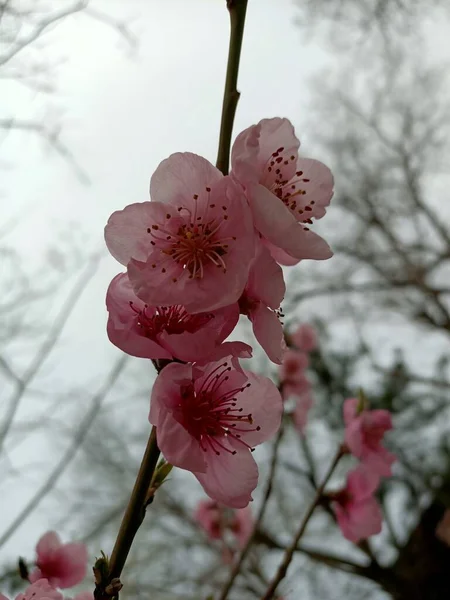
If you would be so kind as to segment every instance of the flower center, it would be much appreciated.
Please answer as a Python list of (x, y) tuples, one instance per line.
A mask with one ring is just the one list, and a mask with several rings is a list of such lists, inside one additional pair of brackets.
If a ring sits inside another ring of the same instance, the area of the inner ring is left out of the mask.
[(168, 307), (156, 307), (153, 315), (148, 314), (148, 304), (142, 310), (135, 307), (132, 301), (130, 301), (130, 307), (136, 314), (136, 324), (141, 330), (144, 336), (156, 341), (158, 336), (164, 332), (169, 334), (194, 333), (208, 323), (215, 316), (211, 313), (201, 313), (193, 315), (187, 313), (184, 307), (180, 305), (175, 305)]
[[(203, 278), (206, 266), (214, 266), (226, 272), (227, 266), (224, 258), (229, 250), (229, 244), (236, 241), (236, 237), (223, 235), (222, 230), (229, 218), (227, 200), (224, 201), (224, 205), (220, 207), (210, 201), (211, 188), (206, 187), (207, 201), (202, 212), (198, 207), (198, 194), (193, 195), (194, 205), (194, 211), (182, 206), (178, 207), (179, 218), (174, 217), (167, 212), (165, 224), (155, 224), (148, 228), (147, 232), (152, 236), (151, 244), (160, 249), (162, 253), (189, 272), (189, 279)], [(214, 210), (214, 216), (208, 215), (210, 209)]]
[(252, 448), (241, 439), (241, 435), (251, 431), (260, 431), (259, 425), (251, 429), (243, 425), (254, 425), (252, 413), (244, 414), (244, 409), (239, 407), (238, 395), (252, 385), (248, 383), (235, 389), (220, 390), (229, 379), (228, 373), (232, 370), (226, 362), (215, 368), (204, 380), (200, 389), (196, 391), (193, 382), (182, 387), (179, 407), (180, 411), (180, 422), (193, 437), (198, 440), (200, 446), (205, 452), (211, 449), (218, 455), (223, 451), (236, 455), (236, 451), (224, 446), (225, 437), (239, 442), (252, 451)]
[(314, 200), (307, 201), (304, 197), (307, 193), (304, 184), (310, 182), (310, 179), (304, 177), (304, 173), (300, 170), (292, 174), (293, 164), (297, 157), (293, 155), (288, 156), (285, 152), (284, 147), (280, 147), (276, 151), (272, 153), (264, 168), (261, 184), (265, 186), (283, 202), (292, 212), (296, 213), (296, 218), (304, 223), (312, 224), (311, 218), (307, 214), (313, 211)]

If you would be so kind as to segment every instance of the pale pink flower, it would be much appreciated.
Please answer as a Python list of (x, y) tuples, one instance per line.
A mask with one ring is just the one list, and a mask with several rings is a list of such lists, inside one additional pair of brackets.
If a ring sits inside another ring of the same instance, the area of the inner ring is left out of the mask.
[(199, 502), (193, 517), (206, 533), (209, 538), (213, 540), (220, 539), (223, 537), (223, 529), (224, 525), (223, 520), (223, 515), (218, 502), (211, 499), (204, 499)]
[(449, 546), (450, 546), (450, 509), (446, 509), (441, 520), (440, 520), (435, 531), (436, 537), (441, 541)]
[(312, 391), (308, 390), (303, 393), (298, 395), (296, 399), (296, 403), (293, 415), (294, 424), (298, 431), (303, 435), (308, 421), (308, 416), (309, 412), (313, 406), (314, 400), (311, 392)]
[[(238, 303), (207, 313), (188, 314), (183, 306), (177, 305), (166, 307), (149, 307), (135, 295), (126, 272), (116, 276), (111, 282), (107, 292), (106, 303), (109, 314), (107, 330), (110, 341), (125, 352), (133, 356), (151, 359), (177, 359), (188, 362), (192, 362), (208, 358), (233, 330), (239, 319)], [(231, 354), (229, 348), (225, 354)]]
[(304, 352), (300, 352), (289, 348), (284, 354), (282, 364), (279, 368), (279, 375), (281, 382), (292, 382), (300, 380), (304, 375), (305, 370), (308, 366), (309, 362), (308, 356)]
[(32, 583), (37, 581), (42, 578), (46, 578), (51, 586), (62, 588), (69, 588), (81, 582), (84, 578), (86, 574), (88, 556), (86, 546), (82, 543), (74, 543), (62, 544), (58, 535), (55, 532), (51, 531), (41, 537), (37, 544), (36, 549), (37, 556), (36, 565), (37, 568), (31, 573), (29, 578)]
[(332, 253), (327, 243), (319, 236), (308, 229), (313, 218), (318, 219), (324, 216), (333, 194), (333, 177), (329, 169), (319, 161), (298, 157), (298, 150), (300, 143), (289, 120), (280, 118), (263, 119), (263, 120), (240, 133), (235, 140), (232, 151), (232, 175), (244, 187), (253, 215), (255, 227), (269, 244), (270, 249), (275, 251), (275, 259), (283, 264), (294, 264), (302, 259), (326, 259), (331, 257)]
[(237, 540), (239, 547), (243, 548), (249, 539), (253, 531), (254, 522), (252, 512), (250, 506), (235, 510), (233, 518), (230, 524), (230, 528)]
[(388, 410), (368, 410), (364, 408), (358, 411), (359, 399), (351, 398), (346, 400), (344, 404), (345, 442), (350, 452), (361, 461), (367, 465), (367, 467), (379, 475), (387, 477), (392, 474), (391, 465), (395, 462), (396, 458), (394, 454), (390, 453), (381, 443), (386, 432), (392, 429), (392, 417)]
[(379, 476), (360, 465), (348, 474), (346, 486), (343, 490), (332, 495), (332, 507), (335, 513), (338, 524), (344, 537), (352, 542), (356, 543), (380, 532), (382, 528), (382, 513), (377, 501), (373, 495), (379, 485)]
[(274, 261), (269, 252), (263, 245), (259, 244), (256, 256), (251, 265), (245, 290), (239, 300), (240, 312), (248, 317), (252, 324), (255, 337), (273, 362), (280, 364), (282, 360), (285, 348), (283, 328), (277, 312), (284, 297), (285, 291), (285, 285), (281, 267)]
[[(47, 579), (39, 579), (26, 588), (25, 593), (19, 593), (14, 600), (63, 600), (63, 595), (48, 583)], [(7, 597), (0, 593), (0, 600), (8, 600)]]
[(297, 349), (307, 353), (312, 351), (317, 348), (317, 335), (315, 329), (310, 325), (306, 323), (299, 325), (290, 337), (292, 343)]
[(189, 364), (170, 363), (160, 372), (153, 386), (149, 419), (157, 428), (158, 444), (165, 458), (174, 465), (193, 472), (209, 496), (227, 506), (234, 508), (244, 508), (249, 502), (258, 480), (258, 469), (251, 452), (253, 447), (272, 437), (281, 425), (282, 401), (276, 386), (269, 379), (241, 369), (237, 359), (229, 357), (224, 361), (215, 362), (202, 367)]
[(229, 176), (225, 177), (205, 159), (192, 153), (175, 153), (161, 163), (151, 178), (150, 191), (152, 201), (134, 204), (112, 214), (105, 229), (105, 239), (111, 254), (121, 263), (128, 266), (129, 277), (137, 296), (151, 306), (183, 305), (189, 313), (206, 312), (232, 304), (238, 300), (246, 284), (249, 266), (255, 251), (255, 238), (251, 213), (242, 189)]
[(211, 499), (206, 499), (200, 501), (194, 514), (195, 519), (206, 533), (210, 539), (215, 540), (224, 538), (226, 531), (231, 532), (236, 539), (239, 547), (244, 547), (253, 530), (253, 517), (249, 506), (241, 509), (230, 509)]

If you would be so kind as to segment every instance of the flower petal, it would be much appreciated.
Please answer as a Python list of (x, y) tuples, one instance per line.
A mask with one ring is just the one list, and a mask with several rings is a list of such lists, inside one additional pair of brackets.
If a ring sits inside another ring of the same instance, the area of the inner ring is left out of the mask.
[(253, 331), (256, 338), (264, 350), (271, 361), (281, 365), (285, 348), (283, 328), (276, 314), (260, 302), (251, 311), (249, 316), (253, 326)]
[(224, 451), (218, 456), (212, 452), (205, 453), (207, 464), (207, 469), (205, 473), (193, 472), (207, 494), (212, 498), (231, 508), (244, 508), (252, 499), (252, 493), (258, 482), (258, 469), (252, 454), (247, 450), (241, 450), (236, 447), (237, 454), (233, 455)]

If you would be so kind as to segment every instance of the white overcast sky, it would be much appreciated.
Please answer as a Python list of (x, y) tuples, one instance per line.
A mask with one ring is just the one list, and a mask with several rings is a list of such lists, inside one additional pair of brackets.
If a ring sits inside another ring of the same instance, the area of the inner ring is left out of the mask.
[[(32, 264), (44, 261), (47, 247), (68, 227), (81, 228), (87, 235), (86, 252), (103, 246), (103, 228), (111, 212), (131, 203), (147, 200), (150, 176), (160, 161), (173, 152), (193, 151), (215, 162), (228, 46), (229, 24), (224, 0), (92, 0), (92, 5), (128, 23), (137, 38), (137, 48), (132, 54), (117, 32), (81, 14), (67, 19), (42, 39), (37, 52), (48, 61), (61, 63), (54, 69), (57, 90), (52, 97), (31, 93), (14, 83), (0, 81), (1, 116), (34, 117), (60, 120), (63, 126), (62, 138), (91, 180), (88, 186), (79, 182), (69, 164), (52, 152), (43, 151), (43, 143), (29, 135), (10, 134), (0, 143), (0, 220), (19, 217), (19, 222), (6, 241), (20, 250), (25, 259)], [(318, 39), (306, 40), (304, 31), (294, 25), (297, 11), (293, 0), (250, 0), (239, 81), (241, 96), (235, 123), (236, 132), (265, 117), (286, 116), (292, 120), (307, 151), (308, 141), (302, 133), (308, 124), (309, 79), (333, 63), (334, 55)], [(109, 281), (122, 267), (108, 256), (102, 264), (99, 275), (86, 292), (67, 328), (57, 355), (50, 360), (55, 381), (62, 378), (68, 383), (93, 382), (101, 378), (117, 353), (106, 338), (104, 296)], [(42, 527), (38, 514), (32, 523), (27, 523), (0, 553), (3, 558), (17, 552), (30, 554)], [(6, 502), (1, 523), (16, 514), (17, 500)], [(437, 52), (446, 38), (437, 31)], [(37, 482), (21, 483), (23, 492)], [(16, 498), (18, 490), (11, 490), (11, 498)]]

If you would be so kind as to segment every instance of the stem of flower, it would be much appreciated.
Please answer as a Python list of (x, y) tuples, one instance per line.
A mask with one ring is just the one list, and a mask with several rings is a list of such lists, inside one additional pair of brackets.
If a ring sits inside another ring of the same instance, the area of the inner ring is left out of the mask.
[(233, 126), (236, 109), (240, 94), (237, 89), (237, 83), (241, 51), (247, 6), (248, 0), (227, 0), (227, 6), (230, 16), (230, 39), (226, 77), (222, 111), (218, 153), (216, 166), (224, 175), (228, 175), (231, 140)]
[(145, 503), (147, 494), (158, 460), (160, 453), (157, 443), (156, 430), (154, 426), (151, 431), (147, 445), (129, 502), (126, 509), (109, 562), (109, 581), (115, 578), (120, 578), (121, 573), (126, 561), (135, 536), (145, 517)]
[(282, 561), (264, 596), (261, 600), (272, 600), (279, 584), (286, 575), (288, 568), (297, 549), (298, 544), (306, 529), (307, 525), (322, 497), (325, 488), (339, 461), (343, 455), (342, 449), (340, 446), (322, 482), (318, 488), (312, 502), (303, 518), (295, 535), (290, 545), (286, 550)]

